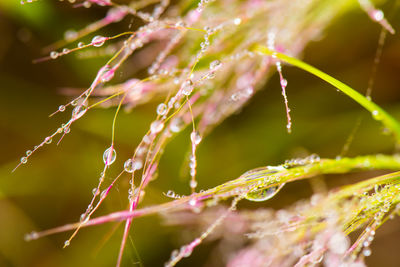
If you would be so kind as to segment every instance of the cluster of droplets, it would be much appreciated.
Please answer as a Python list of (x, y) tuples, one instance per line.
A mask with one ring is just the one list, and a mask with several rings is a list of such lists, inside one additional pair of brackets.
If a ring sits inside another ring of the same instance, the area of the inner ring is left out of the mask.
[(184, 195), (180, 195), (171, 190), (168, 190), (166, 194), (165, 192), (164, 195), (170, 198), (174, 199), (178, 199), (186, 196)]
[(199, 132), (193, 130), (190, 136), (192, 145), (192, 152), (190, 156), (190, 161), (189, 163), (191, 180), (190, 181), (190, 187), (192, 191), (193, 192), (194, 192), (196, 187), (197, 187), (196, 174), (197, 163), (196, 154), (196, 149), (197, 147), (200, 143), (202, 139), (202, 138)]
[(298, 166), (302, 166), (304, 165), (317, 163), (322, 159), (316, 154), (311, 154), (310, 156), (303, 158), (297, 158), (288, 160), (287, 159), (283, 165), (285, 168), (289, 168)]

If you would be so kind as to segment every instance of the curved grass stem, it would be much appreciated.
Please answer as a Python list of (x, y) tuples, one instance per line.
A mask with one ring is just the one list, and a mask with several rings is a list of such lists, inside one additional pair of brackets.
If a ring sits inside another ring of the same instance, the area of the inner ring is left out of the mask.
[(318, 69), (300, 60), (278, 52), (269, 49), (265, 46), (255, 44), (252, 49), (255, 52), (262, 53), (260, 54), (273, 56), (281, 60), (306, 71), (316, 76), (329, 83), (342, 92), (351, 98), (362, 106), (370, 112), (375, 120), (381, 121), (383, 125), (392, 131), (396, 137), (397, 140), (400, 140), (400, 126), (399, 122), (379, 106), (373, 102), (368, 98), (350, 87), (329, 75)]

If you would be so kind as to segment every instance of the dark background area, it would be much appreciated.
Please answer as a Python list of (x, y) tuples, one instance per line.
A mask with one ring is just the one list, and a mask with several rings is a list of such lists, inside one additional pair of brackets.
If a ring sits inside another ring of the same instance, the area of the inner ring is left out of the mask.
[[(116, 225), (110, 224), (83, 229), (67, 249), (62, 249), (63, 242), (69, 237), (69, 233), (59, 234), (28, 243), (23, 240), (24, 234), (34, 230), (42, 230), (76, 221), (91, 199), (92, 188), (96, 185), (103, 166), (102, 153), (109, 146), (114, 108), (95, 110), (76, 123), (58, 147), (53, 143), (32, 156), (26, 165), (11, 173), (21, 156), (67, 120), (69, 113), (47, 118), (60, 105), (69, 101), (68, 97), (62, 94), (60, 88), (67, 87), (85, 88), (89, 86), (97, 70), (108, 58), (80, 59), (73, 55), (39, 64), (32, 64), (32, 60), (41, 56), (44, 47), (62, 38), (65, 31), (71, 28), (78, 29), (105, 15), (105, 8), (73, 9), (68, 3), (43, 1), (21, 6), (18, 1), (0, 0), (0, 140), (1, 144), (0, 163), (0, 266), (115, 266), (123, 227), (118, 228), (109, 241), (103, 244), (103, 238)], [(363, 119), (346, 156), (380, 153), (394, 153), (395, 149), (393, 138), (356, 103), (324, 82), (298, 69), (284, 65), (283, 71), (288, 81), (287, 91), (293, 122), (293, 132), (289, 135), (286, 131), (286, 117), (277, 74), (273, 76), (263, 90), (258, 93), (240, 113), (229, 118), (204, 139), (198, 150), (198, 177), (200, 189), (206, 189), (237, 177), (244, 172), (255, 167), (280, 164), (287, 159), (316, 153), (322, 157), (332, 158), (339, 155), (357, 120)], [(321, 40), (311, 43), (304, 52), (303, 59), (361, 92), (365, 92), (370, 77), (380, 32), (380, 26), (372, 22), (362, 10), (355, 9), (336, 18), (328, 28)], [(138, 266), (138, 254), (144, 266), (163, 266), (173, 248), (178, 248), (186, 242), (182, 237), (180, 227), (164, 226), (160, 218), (154, 217), (136, 219), (131, 234), (133, 242), (127, 248), (123, 266)], [(374, 101), (400, 119), (400, 37), (396, 34), (387, 36), (372, 95)], [(159, 177), (146, 192), (146, 204), (160, 203), (168, 200), (162, 193), (171, 189), (180, 194), (189, 194), (188, 178), (179, 175), (183, 159), (189, 149), (189, 131), (184, 131), (168, 145), (160, 165)], [(135, 109), (129, 113), (122, 112), (118, 117), (116, 143), (118, 154), (114, 168), (106, 178), (108, 182), (137, 145), (154, 117), (156, 102)], [(367, 260), (370, 266), (400, 266), (400, 256), (397, 252), (400, 229), (399, 218), (382, 226), (372, 246), (372, 255)], [(287, 185), (275, 199), (258, 205), (246, 202), (240, 204), (241, 208), (271, 207), (279, 208), (312, 195), (312, 186), (307, 180)], [(128, 183), (125, 178), (112, 193), (112, 197), (97, 214), (104, 214), (126, 208)], [(203, 266), (216, 242), (203, 244), (191, 257), (182, 261), (180, 266)], [(350, 183), (373, 175), (368, 173), (361, 175), (323, 176), (329, 188)], [(100, 32), (108, 36), (127, 30), (131, 19), (126, 19), (117, 25), (105, 29)], [(400, 19), (395, 11), (391, 23), (397, 31)], [(89, 42), (91, 35), (82, 41)]]

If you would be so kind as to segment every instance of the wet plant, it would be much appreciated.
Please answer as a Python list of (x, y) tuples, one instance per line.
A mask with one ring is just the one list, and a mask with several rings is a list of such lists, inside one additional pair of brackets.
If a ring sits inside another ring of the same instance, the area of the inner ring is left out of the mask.
[[(110, 138), (102, 157), (104, 163), (97, 186), (93, 189), (91, 201), (75, 223), (26, 235), (26, 240), (34, 240), (50, 234), (72, 231), (63, 248), (73, 244), (73, 239), (82, 228), (115, 221), (124, 224), (124, 229), (116, 265), (121, 265), (130, 230), (134, 225), (134, 218), (160, 213), (169, 224), (197, 224), (202, 231), (193, 241), (172, 252), (165, 265), (173, 266), (190, 254), (212, 234), (223, 240), (227, 238), (230, 227), (226, 222), (228, 218), (243, 226), (235, 233), (241, 238), (248, 238), (236, 255), (227, 259), (227, 266), (304, 266), (322, 263), (328, 266), (364, 266), (364, 258), (371, 254), (370, 245), (378, 228), (386, 221), (399, 213), (399, 178), (400, 158), (396, 155), (366, 155), (328, 159), (312, 154), (307, 157), (289, 160), (277, 166), (267, 166), (251, 170), (237, 178), (209, 189), (198, 191), (197, 156), (198, 147), (207, 135), (225, 119), (242, 109), (273, 73), (278, 72), (287, 132), (291, 133), (293, 123), (290, 106), (290, 84), (285, 78), (283, 69), (288, 63), (320, 78), (345, 94), (365, 109), (398, 141), (400, 136), (400, 124), (396, 119), (371, 99), (370, 92), (365, 95), (318, 69), (298, 59), (306, 45), (319, 36), (338, 14), (354, 8), (363, 9), (370, 18), (381, 25), (383, 32), (396, 33), (383, 12), (367, 0), (360, 0), (357, 5), (344, 0), (332, 1), (315, 0), (311, 1), (207, 1), (134, 1), (123, 4), (108, 0), (93, 0), (79, 1), (69, 0), (76, 7), (90, 8), (95, 5), (108, 9), (106, 16), (82, 29), (65, 31), (64, 39), (50, 46), (48, 55), (34, 61), (38, 63), (94, 49), (110, 57), (98, 71), (89, 87), (69, 102), (60, 106), (51, 116), (70, 110), (70, 118), (24, 155), (17, 166), (26, 164), (35, 153), (58, 137), (57, 144), (70, 132), (75, 122), (82, 119), (96, 107), (115, 108)], [(311, 179), (322, 174), (340, 174), (367, 170), (389, 170), (393, 172), (327, 192), (314, 194), (309, 201), (301, 201), (280, 211), (263, 209), (255, 211), (236, 209), (239, 201), (263, 202), (273, 198), (286, 184), (303, 179)], [(141, 206), (146, 190), (157, 177), (159, 163), (166, 145), (186, 128), (190, 130), (188, 164), (190, 195), (179, 195), (172, 190), (164, 194), (172, 200), (159, 205)], [(115, 136), (119, 113), (153, 101), (159, 101), (146, 133), (137, 147), (119, 168), (121, 172), (110, 182), (104, 179), (118, 156), (118, 141)], [(111, 190), (123, 179), (129, 179), (130, 188), (127, 193), (128, 206), (123, 210), (96, 217), (96, 211), (107, 200)], [(128, 16), (141, 20), (140, 26), (112, 36), (101, 36), (95, 32), (110, 24), (119, 22)], [(122, 82), (114, 82), (116, 74), (129, 62), (137, 63), (129, 72), (132, 77)], [(364, 229), (352, 244), (348, 234)], [(93, 35), (91, 41), (86, 44), (79, 40), (88, 35)], [(221, 204), (231, 201), (227, 208)]]

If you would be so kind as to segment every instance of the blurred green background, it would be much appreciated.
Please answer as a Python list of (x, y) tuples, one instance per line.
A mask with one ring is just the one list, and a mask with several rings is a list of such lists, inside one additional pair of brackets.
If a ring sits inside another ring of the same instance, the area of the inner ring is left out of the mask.
[[(28, 243), (23, 240), (24, 234), (34, 230), (42, 230), (76, 221), (91, 199), (91, 192), (103, 167), (102, 152), (110, 145), (111, 125), (115, 109), (94, 110), (74, 125), (60, 145), (50, 144), (34, 155), (26, 165), (11, 173), (21, 156), (66, 120), (69, 114), (61, 114), (51, 118), (47, 116), (70, 99), (60, 93), (60, 88), (69, 87), (86, 88), (107, 58), (79, 59), (73, 55), (40, 64), (32, 64), (32, 60), (41, 56), (44, 47), (62, 38), (65, 31), (71, 28), (78, 29), (105, 15), (104, 8), (74, 9), (67, 3), (55, 1), (41, 1), (28, 5), (21, 5), (15, 0), (0, 0), (0, 112), (1, 146), (0, 163), (0, 266), (115, 266), (123, 227), (118, 228), (109, 241), (103, 244), (104, 236), (112, 230), (113, 224), (83, 229), (67, 249), (62, 249), (63, 242), (69, 237), (69, 233), (59, 234)], [(300, 70), (285, 65), (283, 70), (288, 82), (287, 90), (293, 122), (293, 133), (286, 134), (286, 117), (277, 74), (273, 76), (265, 87), (239, 114), (232, 116), (205, 138), (198, 150), (198, 177), (200, 189), (206, 189), (238, 176), (247, 170), (260, 166), (281, 164), (285, 159), (316, 153), (323, 157), (334, 157), (338, 155), (357, 121), (363, 119), (346, 156), (353, 156), (363, 154), (396, 152), (392, 137), (385, 134), (383, 128), (353, 101), (327, 84)], [(320, 40), (310, 43), (303, 55), (304, 60), (362, 92), (367, 88), (381, 29), (359, 8), (337, 16)], [(182, 238), (182, 227), (165, 226), (157, 216), (135, 219), (131, 235), (133, 241), (127, 248), (123, 266), (140, 266), (139, 261), (145, 266), (163, 266), (173, 248), (178, 248), (189, 239)], [(189, 148), (189, 131), (184, 131), (169, 144), (161, 161), (158, 178), (147, 190), (144, 206), (169, 200), (161, 193), (171, 189), (180, 194), (189, 194), (188, 177), (180, 175), (183, 160)], [(400, 120), (400, 37), (388, 35), (378, 69), (372, 97), (379, 104)], [(116, 136), (117, 160), (106, 179), (110, 181), (137, 145), (155, 115), (156, 102), (136, 108), (130, 113), (122, 112), (118, 119)], [(400, 266), (400, 256), (397, 251), (400, 234), (400, 224), (398, 217), (381, 228), (372, 246), (373, 255), (366, 260), (370, 266)], [(261, 204), (241, 203), (240, 208), (270, 207), (279, 208), (312, 195), (313, 184), (305, 181), (288, 184), (275, 199)], [(96, 215), (126, 208), (128, 183), (125, 178), (112, 192), (112, 197)], [(180, 266), (214, 266), (206, 256), (216, 247), (216, 241), (202, 246), (189, 258), (182, 261)], [(323, 177), (329, 187), (339, 186), (371, 175), (334, 176)], [(108, 36), (126, 30), (131, 22), (129, 18), (116, 25), (105, 28), (101, 33)], [(397, 31), (400, 21), (399, 12), (392, 12), (391, 23)], [(391, 3), (381, 7), (390, 12)]]

